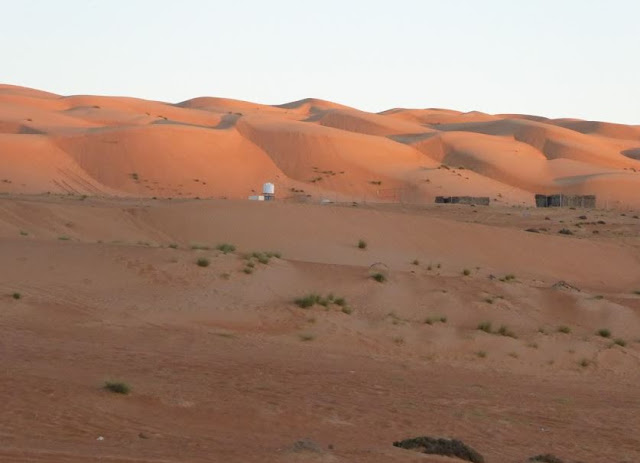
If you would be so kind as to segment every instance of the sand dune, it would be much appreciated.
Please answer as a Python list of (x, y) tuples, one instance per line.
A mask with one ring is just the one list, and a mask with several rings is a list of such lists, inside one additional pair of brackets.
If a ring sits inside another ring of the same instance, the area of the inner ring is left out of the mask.
[[(487, 195), (505, 204), (532, 204), (535, 192), (593, 192), (622, 207), (640, 205), (640, 198), (633, 193), (640, 177), (640, 127), (608, 123), (518, 115), (490, 115), (478, 112), (463, 113), (444, 109), (395, 109), (372, 114), (327, 101), (310, 98), (275, 106), (221, 98), (201, 97), (174, 104), (130, 98), (82, 95), (64, 96), (5, 84), (0, 87), (0, 166), (6, 181), (0, 186), (4, 192), (58, 192), (158, 197), (187, 196), (243, 198), (257, 190), (264, 181), (274, 181), (281, 197), (312, 200), (328, 197), (355, 200), (430, 202), (437, 195)], [(465, 174), (435, 171), (440, 163), (467, 169)], [(71, 168), (77, 181), (64, 180)], [(130, 181), (133, 172), (144, 177), (137, 182)], [(38, 158), (42, 163), (27, 167)], [(36, 155), (37, 147), (47, 147)]]

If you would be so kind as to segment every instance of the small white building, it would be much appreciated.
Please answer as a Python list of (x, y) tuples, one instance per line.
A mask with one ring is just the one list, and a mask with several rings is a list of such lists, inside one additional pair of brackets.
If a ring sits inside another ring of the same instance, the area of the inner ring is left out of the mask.
[(275, 199), (275, 185), (272, 183), (268, 182), (263, 185), (263, 192), (264, 200), (267, 201), (271, 201)]

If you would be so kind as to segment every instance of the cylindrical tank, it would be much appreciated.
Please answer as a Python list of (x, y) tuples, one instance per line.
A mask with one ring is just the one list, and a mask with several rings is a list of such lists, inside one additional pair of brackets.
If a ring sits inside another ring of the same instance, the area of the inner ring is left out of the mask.
[(275, 195), (275, 187), (273, 183), (268, 183), (270, 182), (263, 184), (263, 194), (272, 196)]

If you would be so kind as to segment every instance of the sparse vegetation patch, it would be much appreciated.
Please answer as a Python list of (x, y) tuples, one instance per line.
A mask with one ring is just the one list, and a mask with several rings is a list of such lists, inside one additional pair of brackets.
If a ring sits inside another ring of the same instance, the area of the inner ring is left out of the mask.
[(207, 267), (211, 264), (210, 263), (209, 259), (205, 258), (198, 258), (196, 262), (199, 267)]
[(447, 456), (448, 457), (455, 457), (459, 459), (473, 463), (485, 463), (484, 457), (472, 448), (468, 446), (461, 441), (453, 439), (435, 438), (425, 436), (394, 442), (393, 446), (426, 454)]
[(226, 243), (223, 243), (216, 246), (216, 249), (226, 254), (231, 253), (229, 252), (234, 252), (236, 249), (235, 245)]
[(340, 307), (342, 312), (347, 314), (351, 314), (353, 310), (349, 307), (345, 298), (343, 297), (335, 297), (332, 293), (324, 297), (316, 293), (310, 293), (310, 294), (294, 300), (294, 302), (298, 307), (306, 309), (310, 308), (316, 305), (322, 306), (328, 309), (332, 306)]
[(129, 394), (130, 390), (131, 390), (130, 386), (126, 383), (118, 381), (106, 381), (104, 385), (104, 389), (114, 393), (126, 395)]

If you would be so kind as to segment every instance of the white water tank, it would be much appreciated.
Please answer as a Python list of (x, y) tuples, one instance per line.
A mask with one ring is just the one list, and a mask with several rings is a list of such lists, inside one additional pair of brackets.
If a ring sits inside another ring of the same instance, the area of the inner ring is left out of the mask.
[(274, 196), (275, 194), (275, 185), (272, 183), (268, 183), (270, 182), (263, 184), (263, 194), (265, 195)]

